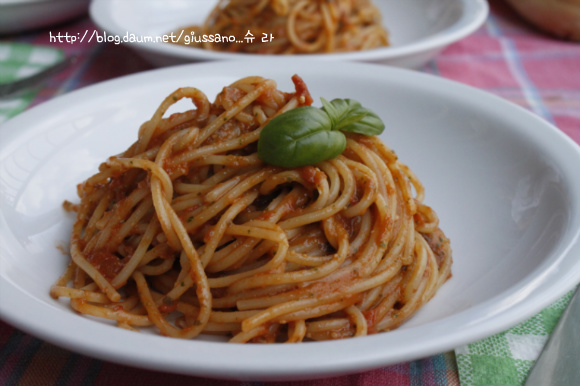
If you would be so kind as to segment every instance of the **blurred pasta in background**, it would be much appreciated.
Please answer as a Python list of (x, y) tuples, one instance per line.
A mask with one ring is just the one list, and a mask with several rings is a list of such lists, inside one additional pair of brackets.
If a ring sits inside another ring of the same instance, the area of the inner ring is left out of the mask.
[[(264, 54), (280, 54), (348, 52), (372, 49), (389, 45), (389, 36), (387, 30), (383, 27), (380, 12), (370, 0), (220, 0), (203, 24), (184, 27), (176, 33), (182, 36), (178, 44), (198, 47), (210, 50)], [(235, 41), (223, 41), (222, 36), (236, 36)]]

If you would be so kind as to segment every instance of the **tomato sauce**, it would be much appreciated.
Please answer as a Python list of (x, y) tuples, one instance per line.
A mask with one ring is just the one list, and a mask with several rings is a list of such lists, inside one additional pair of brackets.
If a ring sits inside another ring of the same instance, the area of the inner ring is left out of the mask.
[(314, 187), (319, 186), (326, 177), (326, 175), (316, 168), (312, 166), (305, 166), (301, 167), (297, 170), (299, 174), (303, 179)]
[(310, 106), (313, 102), (311, 95), (305, 83), (301, 77), (297, 75), (293, 75), (291, 78), (295, 86), (296, 91), (296, 95), (298, 96), (302, 106)]
[(124, 265), (122, 261), (117, 256), (110, 252), (103, 250), (99, 250), (97, 251), (91, 252), (85, 257), (107, 280), (111, 280), (120, 272)]

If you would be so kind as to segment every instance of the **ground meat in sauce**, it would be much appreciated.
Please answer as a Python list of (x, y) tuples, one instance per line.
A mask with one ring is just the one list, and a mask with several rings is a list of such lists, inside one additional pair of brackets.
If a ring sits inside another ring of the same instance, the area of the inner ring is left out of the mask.
[(111, 280), (120, 272), (124, 265), (122, 261), (117, 256), (110, 252), (102, 250), (97, 251), (93, 252), (87, 254), (86, 258), (107, 280)]
[(451, 254), (450, 240), (448, 239), (440, 228), (437, 228), (434, 232), (427, 234), (421, 234), (428, 244), (433, 251), (438, 265), (440, 266), (445, 257)]

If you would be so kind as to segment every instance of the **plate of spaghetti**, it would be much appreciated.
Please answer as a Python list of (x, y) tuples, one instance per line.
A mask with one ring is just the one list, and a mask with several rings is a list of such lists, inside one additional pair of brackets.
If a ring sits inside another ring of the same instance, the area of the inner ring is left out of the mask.
[(258, 56), (291, 57), (374, 62), (417, 69), (448, 45), (465, 37), (481, 26), (488, 14), (488, 3), (483, 0), (440, 0), (428, 2), (421, 0), (398, 1), (384, 0), (254, 0), (172, 1), (150, 0), (144, 2), (136, 0), (94, 0), (90, 10), (91, 18), (103, 31), (101, 40), (119, 44), (128, 43), (153, 64), (164, 65), (194, 61), (254, 58)]
[(228, 62), (197, 64), (155, 70), (91, 86), (33, 108), (1, 126), (1, 149), (0, 317), (19, 328), (55, 344), (91, 356), (143, 368), (228, 379), (277, 380), (321, 377), (361, 371), (439, 353), (504, 330), (539, 311), (580, 282), (580, 185), (574, 168), (580, 161), (580, 149), (554, 127), (521, 108), (470, 87), (423, 74), (381, 66), (341, 62), (329, 67), (322, 61), (289, 60), (284, 68), (267, 59), (248, 68)]

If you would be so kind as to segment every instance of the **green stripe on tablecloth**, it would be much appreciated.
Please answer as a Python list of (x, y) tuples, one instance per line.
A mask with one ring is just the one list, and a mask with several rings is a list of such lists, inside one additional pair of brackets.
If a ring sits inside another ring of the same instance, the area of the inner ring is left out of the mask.
[[(7, 83), (29, 76), (42, 70), (58, 62), (64, 58), (64, 54), (61, 50), (48, 47), (17, 43), (10, 44), (0, 44), (0, 84)], [(36, 94), (36, 90), (29, 90), (12, 96), (4, 97), (0, 97), (0, 124), (25, 110), (30, 104)]]
[(63, 59), (64, 55), (62, 50), (46, 46), (37, 46), (21, 43), (0, 43), (0, 66), (6, 64), (15, 64), (19, 65), (26, 64), (34, 64), (42, 66), (51, 65)]
[(524, 383), (528, 373), (535, 362), (549, 336), (554, 329), (561, 315), (571, 299), (573, 291), (569, 293), (536, 315), (504, 332), (459, 348), (455, 350), (459, 375), (461, 386), (520, 386)]
[(20, 65), (5, 63), (0, 62), (0, 84), (9, 82), (16, 79), (17, 77), (18, 70), (19, 70), (21, 66)]
[(7, 99), (9, 100), (4, 100), (0, 98), (0, 123), (1, 123), (11, 118), (24, 111), (30, 104), (36, 95), (36, 91), (30, 91), (18, 95), (18, 97)]

